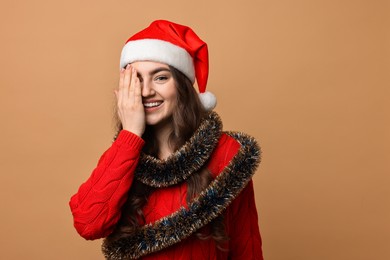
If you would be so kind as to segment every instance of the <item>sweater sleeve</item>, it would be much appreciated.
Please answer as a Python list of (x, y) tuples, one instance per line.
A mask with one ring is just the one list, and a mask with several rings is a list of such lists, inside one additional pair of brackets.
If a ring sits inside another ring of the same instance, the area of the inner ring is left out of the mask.
[(74, 222), (74, 226), (80, 235), (86, 239), (91, 240), (108, 236), (113, 230), (121, 215), (121, 208), (127, 199), (127, 195), (132, 183), (135, 169), (138, 163), (141, 150), (145, 142), (136, 135), (130, 132), (122, 130), (113, 144), (101, 157), (97, 166), (85, 183), (80, 186), (77, 193), (71, 197), (69, 204), (73, 215)]
[[(253, 182), (251, 179), (248, 184), (234, 200), (227, 210), (226, 220), (229, 239), (229, 259), (234, 260), (244, 260), (248, 259), (263, 260), (262, 249), (262, 243), (258, 223), (258, 218), (254, 193)], [(237, 153), (240, 148), (240, 144), (232, 138), (225, 135), (223, 135), (214, 154), (217, 159), (210, 162), (210, 171), (220, 173), (230, 162)]]
[(230, 259), (235, 260), (253, 259), (258, 260), (263, 260), (262, 247), (262, 243), (258, 223), (258, 217), (255, 202), (253, 184), (252, 179), (240, 194), (232, 203), (230, 207), (231, 221), (230, 231), (229, 234), (231, 247)]

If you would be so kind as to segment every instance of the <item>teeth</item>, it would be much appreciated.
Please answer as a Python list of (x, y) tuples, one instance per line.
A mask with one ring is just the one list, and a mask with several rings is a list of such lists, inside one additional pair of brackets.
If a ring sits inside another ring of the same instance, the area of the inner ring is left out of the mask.
[(150, 103), (144, 103), (143, 105), (148, 108), (153, 107), (159, 106), (162, 102), (152, 102)]

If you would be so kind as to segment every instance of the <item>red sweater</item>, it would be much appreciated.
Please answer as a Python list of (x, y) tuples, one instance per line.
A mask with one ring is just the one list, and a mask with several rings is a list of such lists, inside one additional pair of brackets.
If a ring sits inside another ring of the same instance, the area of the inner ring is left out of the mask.
[[(144, 142), (141, 138), (127, 131), (121, 131), (117, 139), (107, 151), (103, 154), (89, 179), (81, 185), (78, 191), (70, 200), (70, 205), (74, 220), (74, 225), (79, 234), (86, 239), (91, 240), (106, 237), (111, 234), (121, 216), (121, 209), (127, 198), (128, 192), (133, 181), (135, 171)], [(142, 259), (214, 259), (218, 260), (233, 259), (262, 259), (261, 239), (258, 224), (258, 218), (254, 198), (253, 184), (251, 180), (237, 198), (226, 208), (224, 220), (227, 234), (229, 238), (226, 252), (217, 249), (213, 240), (199, 240), (195, 236), (191, 236), (177, 244), (152, 254), (142, 257)], [(143, 210), (147, 223), (151, 223), (176, 211), (182, 206), (186, 206), (186, 181), (180, 184), (155, 190), (151, 195)], [(223, 134), (212, 154), (207, 167), (214, 177), (218, 176), (238, 151), (240, 144), (230, 136)]]

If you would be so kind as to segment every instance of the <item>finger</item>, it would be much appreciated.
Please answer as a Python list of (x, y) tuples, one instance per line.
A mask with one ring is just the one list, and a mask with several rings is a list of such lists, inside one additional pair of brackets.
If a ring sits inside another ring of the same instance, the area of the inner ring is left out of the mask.
[(123, 88), (124, 74), (125, 69), (123, 68), (120, 69), (119, 82), (119, 89)]
[(130, 64), (128, 64), (124, 72), (123, 89), (123, 97), (122, 95), (123, 100), (128, 99), (129, 95), (129, 91), (131, 76), (131, 68)]
[(123, 68), (120, 69), (119, 80), (118, 89), (120, 92), (123, 88), (124, 80), (124, 73), (125, 69)]
[(142, 104), (142, 100), (141, 87), (140, 81), (138, 77), (136, 77), (135, 83), (134, 100), (135, 103)]
[(137, 72), (136, 72), (135, 68), (132, 68), (131, 73), (132, 74), (131, 79), (130, 87), (129, 92), (129, 97), (131, 102), (134, 102), (135, 88), (137, 76)]
[(119, 85), (118, 90), (114, 90), (116, 95), (118, 106), (120, 102), (122, 102), (123, 91), (124, 87), (124, 75), (125, 69), (123, 68), (121, 68), (120, 72)]

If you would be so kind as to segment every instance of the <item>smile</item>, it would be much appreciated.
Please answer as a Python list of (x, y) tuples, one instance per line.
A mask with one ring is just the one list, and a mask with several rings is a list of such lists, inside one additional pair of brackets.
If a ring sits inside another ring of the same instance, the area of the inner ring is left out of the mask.
[(158, 102), (153, 102), (145, 103), (143, 104), (145, 108), (150, 108), (157, 107), (163, 103), (164, 102), (160, 101)]

